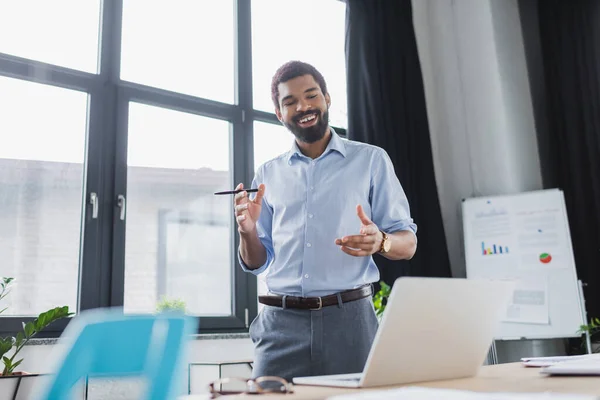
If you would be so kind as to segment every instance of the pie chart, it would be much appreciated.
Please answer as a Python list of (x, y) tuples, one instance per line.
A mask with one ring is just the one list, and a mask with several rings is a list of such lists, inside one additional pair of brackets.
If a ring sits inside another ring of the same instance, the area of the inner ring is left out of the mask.
[(552, 256), (548, 253), (541, 253), (539, 257), (540, 262), (546, 264), (550, 263), (552, 259)]

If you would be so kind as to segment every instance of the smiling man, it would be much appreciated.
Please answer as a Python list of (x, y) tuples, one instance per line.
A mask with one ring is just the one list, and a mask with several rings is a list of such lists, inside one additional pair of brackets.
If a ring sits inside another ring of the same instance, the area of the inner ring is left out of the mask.
[[(328, 119), (331, 100), (324, 78), (312, 65), (294, 60), (281, 66), (273, 77), (271, 91), (277, 117), (296, 139), (289, 151), (261, 165), (257, 170), (251, 187), (260, 189), (252, 199), (245, 191), (235, 195), (234, 206), (240, 239), (239, 262), (245, 271), (256, 274), (264, 273), (269, 294), (258, 298), (265, 305), (250, 327), (250, 335), (255, 346), (253, 376), (276, 375), (288, 379), (299, 376), (362, 372), (378, 326), (372, 302), (372, 283), (379, 280), (379, 273), (371, 255), (378, 253), (393, 260), (410, 259), (416, 251), (416, 226), (410, 216), (408, 201), (387, 153), (379, 147), (343, 139), (330, 127)], [(235, 189), (243, 189), (242, 183)]]

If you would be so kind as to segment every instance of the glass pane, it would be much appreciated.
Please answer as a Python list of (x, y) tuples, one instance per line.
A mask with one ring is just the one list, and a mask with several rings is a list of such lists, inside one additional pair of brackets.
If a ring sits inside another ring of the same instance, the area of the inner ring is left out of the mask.
[(1, 1), (0, 6), (0, 52), (70, 68), (92, 73), (97, 73), (100, 11), (100, 0), (68, 0), (59, 2), (49, 1), (21, 1)]
[(78, 290), (83, 179), (88, 97), (85, 93), (8, 78), (0, 77), (0, 107), (2, 114), (0, 121), (0, 218), (0, 276), (15, 277), (15, 286), (9, 295), (3, 299), (0, 308), (9, 307), (1, 316), (15, 315), (33, 316), (54, 307), (67, 305), (74, 311), (77, 307), (77, 294)]
[(256, 121), (253, 126), (254, 132), (254, 167), (255, 171), (262, 164), (290, 150), (295, 139), (293, 134), (283, 126), (279, 124), (274, 124)]
[(279, 66), (290, 60), (300, 60), (312, 64), (324, 75), (331, 97), (330, 122), (332, 126), (347, 128), (346, 72), (345, 61), (345, 2), (337, 0), (304, 0), (300, 2), (292, 0), (252, 0), (253, 88), (253, 101), (255, 109), (270, 112), (274, 112), (270, 89), (271, 79)]
[(232, 199), (226, 196), (214, 196), (214, 192), (231, 188), (232, 178), (230, 167), (230, 126), (228, 122), (136, 103), (130, 103), (129, 111), (126, 246), (125, 255), (125, 292), (124, 305), (126, 312), (155, 312), (160, 301), (184, 300), (188, 313), (195, 315), (232, 315), (232, 299)]
[(121, 79), (159, 88), (232, 104), (234, 100), (234, 23), (233, 0), (192, 0), (178, 1), (176, 6), (168, 6), (162, 1), (128, 0), (123, 5), (122, 58)]
[[(254, 150), (254, 171), (262, 164), (290, 150), (295, 139), (293, 134), (282, 125), (255, 121), (253, 125), (254, 133), (254, 138), (253, 142)], [(266, 271), (259, 275), (257, 281), (258, 295), (267, 294), (267, 288), (265, 281)], [(258, 302), (258, 308), (262, 309), (263, 305)]]

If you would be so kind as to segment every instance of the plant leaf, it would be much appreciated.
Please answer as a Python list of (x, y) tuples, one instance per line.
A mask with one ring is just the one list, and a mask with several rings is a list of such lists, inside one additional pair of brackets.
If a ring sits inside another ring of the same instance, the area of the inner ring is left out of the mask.
[(3, 290), (9, 287), (11, 283), (14, 279), (15, 278), (7, 277), (3, 277), (1, 282), (0, 285)]
[(8, 337), (6, 338), (0, 338), (0, 357), (3, 357), (6, 353), (10, 351), (13, 345), (12, 340), (12, 338)]
[(36, 333), (41, 331), (54, 322), (60, 319), (74, 315), (74, 313), (70, 312), (68, 306), (54, 308), (42, 313), (33, 321), (33, 325)]
[(27, 322), (29, 323), (25, 324), (24, 329), (25, 337), (30, 339), (35, 332), (35, 327), (33, 323), (31, 322)]
[(13, 370), (18, 366), (19, 366), (24, 359), (19, 359), (21, 360), (17, 361), (12, 364), (12, 368)]
[(16, 347), (20, 347), (25, 338), (23, 332), (18, 332), (17, 336), (16, 337), (16, 341), (15, 345)]
[(40, 314), (39, 315), (34, 322), (35, 322), (36, 327), (41, 325), (42, 326), (46, 324), (48, 318), (49, 312), (44, 312)]
[(13, 369), (11, 361), (8, 357), (4, 356), (3, 357), (2, 359), (5, 366), (4, 372), (9, 374), (11, 373)]

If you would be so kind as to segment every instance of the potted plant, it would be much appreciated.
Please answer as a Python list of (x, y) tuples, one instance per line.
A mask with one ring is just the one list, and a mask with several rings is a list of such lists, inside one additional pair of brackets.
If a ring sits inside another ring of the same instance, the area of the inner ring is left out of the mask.
[[(11, 284), (14, 279), (15, 278), (7, 277), (3, 277), (1, 282), (0, 283), (0, 301), (9, 294), (11, 288)], [(0, 309), (0, 314), (4, 312), (8, 307), (4, 307), (6, 308)]]
[[(54, 308), (40, 314), (37, 318), (32, 321), (27, 323), (23, 323), (22, 331), (15, 336), (0, 337), (0, 394), (12, 393), (12, 398), (25, 398), (22, 392), (31, 390), (33, 386), (33, 382), (24, 382), (25, 380), (29, 381), (40, 375), (17, 370), (17, 367), (22, 363), (24, 359), (18, 357), (19, 353), (28, 342), (40, 332), (57, 320), (74, 315), (69, 310), (68, 306)], [(4, 277), (0, 283), (0, 300), (2, 300), (10, 291), (13, 278)], [(3, 307), (0, 312), (5, 311), (8, 307)]]
[[(600, 341), (598, 341), (598, 337), (600, 332), (600, 319), (595, 317), (591, 319), (589, 324), (581, 325), (577, 333), (582, 335), (589, 334), (592, 350), (591, 348), (592, 353), (600, 353)], [(581, 348), (582, 352), (586, 353), (586, 340), (584, 336), (581, 342)]]
[(164, 296), (163, 296), (157, 305), (156, 310), (159, 313), (169, 312), (173, 312), (186, 313), (186, 305), (184, 301), (180, 299), (170, 299)]
[(380, 322), (387, 303), (387, 300), (391, 292), (391, 287), (383, 281), (379, 281), (380, 289), (373, 297), (373, 302), (377, 318)]

